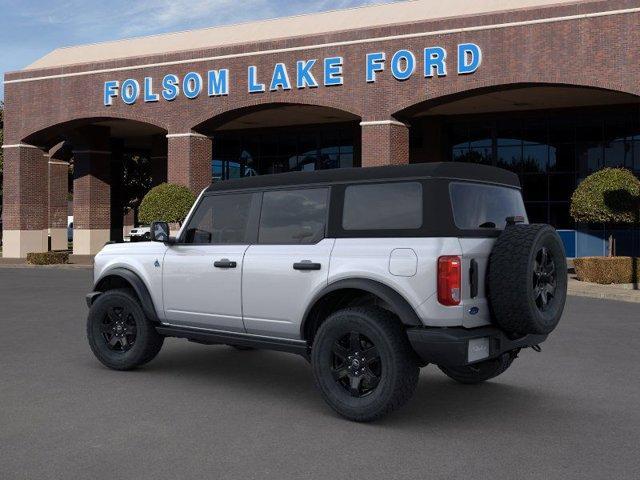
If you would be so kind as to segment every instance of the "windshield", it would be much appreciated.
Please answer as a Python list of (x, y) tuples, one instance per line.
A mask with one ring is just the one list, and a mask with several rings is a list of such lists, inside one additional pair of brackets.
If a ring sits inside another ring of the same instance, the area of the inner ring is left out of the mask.
[(455, 182), (450, 184), (450, 193), (455, 223), (457, 227), (464, 230), (489, 229), (504, 229), (507, 217), (520, 216), (528, 223), (526, 212), (520, 191), (514, 188), (470, 183)]

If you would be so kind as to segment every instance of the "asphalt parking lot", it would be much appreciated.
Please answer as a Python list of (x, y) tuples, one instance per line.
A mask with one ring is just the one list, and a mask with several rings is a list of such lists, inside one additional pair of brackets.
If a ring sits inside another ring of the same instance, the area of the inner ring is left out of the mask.
[(240, 352), (225, 346), (206, 347), (174, 339), (168, 340), (159, 356), (143, 370), (123, 373), (106, 370), (94, 359), (86, 343), (84, 293), (90, 289), (90, 270), (24, 269), (0, 268), (0, 479), (205, 479), (306, 479), (487, 478), (530, 479), (640, 479), (640, 374), (639, 305), (571, 297), (562, 323), (539, 354), (529, 350), (501, 377), (478, 387), (454, 384), (431, 366), (423, 370), (416, 395), (406, 408), (376, 424), (355, 424), (336, 417), (316, 392), (309, 367), (303, 359), (288, 354), (259, 351)]

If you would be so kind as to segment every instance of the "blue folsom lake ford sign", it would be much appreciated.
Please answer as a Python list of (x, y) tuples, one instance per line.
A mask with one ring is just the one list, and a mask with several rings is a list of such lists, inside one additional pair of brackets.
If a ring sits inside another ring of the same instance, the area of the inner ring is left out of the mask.
[[(112, 106), (117, 98), (127, 105), (133, 105), (139, 102), (149, 103), (163, 101), (172, 101), (182, 95), (188, 99), (195, 99), (205, 94), (209, 97), (229, 96), (231, 90), (229, 69), (209, 70), (205, 73), (190, 71), (181, 78), (172, 72), (159, 79), (146, 77), (140, 81), (134, 78), (122, 80), (109, 80), (104, 83), (103, 97), (105, 106)], [(337, 56), (320, 59), (297, 60), (295, 68), (291, 70), (283, 63), (276, 63), (271, 71), (261, 71), (255, 66), (248, 66), (246, 76), (248, 93), (255, 94), (296, 89), (340, 86), (344, 84), (344, 70), (352, 66), (344, 63), (344, 57)], [(364, 60), (365, 70), (364, 82), (373, 83), (388, 69), (393, 77), (399, 81), (405, 81), (417, 74), (418, 62), (415, 52), (403, 49), (397, 51), (388, 60), (386, 52), (376, 52), (367, 54)], [(427, 47), (421, 52), (422, 62), (422, 75), (426, 78), (448, 76), (447, 50), (439, 46)], [(472, 74), (477, 71), (482, 62), (482, 52), (479, 46), (473, 43), (464, 43), (457, 46), (456, 66), (458, 75)]]

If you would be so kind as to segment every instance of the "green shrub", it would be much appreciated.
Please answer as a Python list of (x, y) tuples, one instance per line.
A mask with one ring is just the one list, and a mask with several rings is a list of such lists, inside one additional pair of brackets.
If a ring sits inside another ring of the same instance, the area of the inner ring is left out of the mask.
[(182, 223), (196, 199), (195, 195), (186, 187), (173, 184), (162, 184), (153, 188), (146, 194), (141, 203), (139, 210), (139, 221), (145, 224), (149, 224), (154, 221), (164, 221), (170, 223)]
[(49, 251), (51, 252), (35, 253), (27, 253), (27, 263), (34, 265), (46, 265), (63, 264), (67, 264), (69, 259), (69, 252), (63, 252)]
[[(640, 279), (640, 259), (629, 257), (583, 257), (574, 259), (574, 267), (578, 280), (602, 284), (609, 284), (632, 283)], [(634, 266), (636, 270), (636, 275), (633, 274)]]
[(631, 171), (621, 168), (605, 168), (590, 175), (578, 186), (571, 198), (571, 216), (577, 222), (614, 224), (627, 223), (633, 223), (637, 221), (638, 202), (640, 197), (640, 182)]

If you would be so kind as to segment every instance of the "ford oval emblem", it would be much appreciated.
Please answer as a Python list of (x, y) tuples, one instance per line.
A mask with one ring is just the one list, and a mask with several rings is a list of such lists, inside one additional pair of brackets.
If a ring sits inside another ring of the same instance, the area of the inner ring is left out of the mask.
[(476, 315), (478, 314), (480, 309), (478, 307), (474, 306), (475, 307), (470, 308), (469, 313), (471, 315)]

